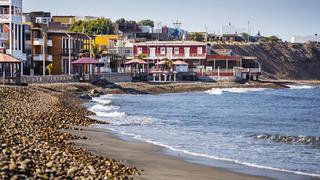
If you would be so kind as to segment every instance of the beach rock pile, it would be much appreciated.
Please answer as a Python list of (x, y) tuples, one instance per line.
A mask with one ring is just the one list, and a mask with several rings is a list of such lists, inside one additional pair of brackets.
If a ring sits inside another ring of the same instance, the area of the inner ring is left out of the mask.
[(140, 172), (134, 167), (127, 167), (114, 160), (92, 154), (81, 148), (76, 147), (72, 140), (79, 139), (86, 139), (86, 137), (79, 137), (64, 133), (63, 129), (72, 129), (76, 126), (86, 126), (98, 122), (87, 117), (90, 113), (83, 108), (79, 99), (72, 95), (72, 92), (54, 91), (47, 88), (37, 87), (21, 87), (17, 88), (11, 87), (5, 88), (0, 86), (0, 179), (129, 179), (129, 175), (136, 175)]

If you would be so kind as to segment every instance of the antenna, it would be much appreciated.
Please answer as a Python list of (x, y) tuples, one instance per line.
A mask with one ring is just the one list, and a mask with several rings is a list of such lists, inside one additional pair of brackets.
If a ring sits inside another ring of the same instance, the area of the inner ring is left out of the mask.
[(180, 32), (181, 28), (180, 30), (182, 23), (177, 20), (177, 21), (173, 23), (174, 26), (178, 32), (177, 36), (178, 34), (178, 38), (180, 38)]
[(182, 23), (177, 20), (177, 21), (173, 23), (174, 27), (179, 30), (180, 30)]

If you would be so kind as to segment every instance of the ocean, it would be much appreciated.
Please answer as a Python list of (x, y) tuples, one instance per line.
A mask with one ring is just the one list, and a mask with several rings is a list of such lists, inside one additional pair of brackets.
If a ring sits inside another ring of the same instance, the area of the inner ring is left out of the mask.
[(210, 160), (220, 160), (252, 167), (279, 171), (316, 177), (320, 177), (320, 88), (311, 86), (291, 86), (291, 89), (250, 89), (238, 88), (214, 89), (204, 92), (152, 95), (106, 95), (95, 99), (91, 102), (86, 104), (89, 110), (96, 113), (94, 119), (109, 121), (112, 125), (97, 125), (98, 127), (109, 129), (117, 133), (165, 147), (170, 150)]

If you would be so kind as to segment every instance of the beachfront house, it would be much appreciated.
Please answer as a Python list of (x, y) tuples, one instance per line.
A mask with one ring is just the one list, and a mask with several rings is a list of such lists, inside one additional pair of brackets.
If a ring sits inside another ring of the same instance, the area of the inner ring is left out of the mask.
[(231, 50), (227, 49), (214, 49), (206, 56), (206, 60), (204, 64), (205, 68), (205, 72), (198, 74), (198, 78), (202, 79), (223, 80), (233, 80), (231, 81), (238, 80), (236, 81), (245, 80), (258, 80), (258, 78), (261, 74), (261, 64), (256, 57), (249, 57), (245, 56), (233, 55)]
[[(189, 41), (151, 41), (147, 42), (133, 43), (133, 54), (136, 59), (143, 54), (145, 56), (144, 60), (148, 63), (148, 72), (151, 77), (157, 77), (159, 81), (169, 79), (165, 76), (170, 76), (174, 73), (179, 73), (182, 80), (183, 79), (196, 80), (196, 74), (202, 71), (204, 67), (204, 62), (206, 59), (206, 44), (201, 42)], [(185, 62), (188, 68), (186, 69), (184, 64), (178, 64), (180, 72), (176, 72), (174, 65), (175, 61), (180, 61)]]

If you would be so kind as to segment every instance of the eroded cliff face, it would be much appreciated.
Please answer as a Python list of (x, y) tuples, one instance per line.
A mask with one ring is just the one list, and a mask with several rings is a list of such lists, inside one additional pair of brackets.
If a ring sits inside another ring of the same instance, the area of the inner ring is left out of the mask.
[(267, 78), (282, 79), (300, 79), (305, 80), (316, 79), (320, 79), (320, 43), (301, 44), (281, 43), (267, 43), (263, 44), (241, 45), (214, 45), (213, 48), (218, 49), (224, 48), (233, 50), (233, 54), (237, 55), (248, 56), (256, 56), (262, 64), (263, 76)]

